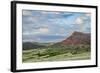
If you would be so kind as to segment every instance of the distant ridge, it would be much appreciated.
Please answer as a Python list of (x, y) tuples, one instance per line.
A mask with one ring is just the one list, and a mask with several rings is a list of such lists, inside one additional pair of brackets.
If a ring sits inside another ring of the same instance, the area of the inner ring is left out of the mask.
[(59, 42), (59, 44), (66, 45), (73, 45), (86, 44), (90, 44), (91, 38), (91, 34), (89, 33), (87, 33), (79, 32), (76, 31), (72, 33), (73, 34), (61, 42)]

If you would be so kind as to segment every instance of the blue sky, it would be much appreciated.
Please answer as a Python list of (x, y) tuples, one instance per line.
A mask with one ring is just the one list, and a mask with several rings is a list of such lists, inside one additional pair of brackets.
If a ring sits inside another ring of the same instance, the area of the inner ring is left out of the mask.
[(63, 40), (70, 36), (74, 31), (84, 32), (86, 33), (90, 33), (91, 27), (90, 28), (91, 22), (91, 15), (90, 13), (76, 12), (62, 12), (58, 11), (60, 12), (52, 11), (43, 11), (27, 10), (23, 10), (22, 18), (23, 28), (22, 26), (23, 34), (23, 41), (26, 42), (39, 42), (43, 43), (48, 42), (58, 42)]

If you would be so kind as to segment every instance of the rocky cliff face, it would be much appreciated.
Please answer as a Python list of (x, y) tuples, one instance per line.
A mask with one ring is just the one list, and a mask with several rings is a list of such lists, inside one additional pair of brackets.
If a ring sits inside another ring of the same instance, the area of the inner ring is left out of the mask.
[(73, 32), (71, 36), (70, 36), (66, 39), (61, 42), (60, 43), (60, 44), (67, 45), (72, 45), (85, 44), (90, 44), (91, 40), (91, 34), (89, 33), (78, 32), (74, 31), (76, 32)]

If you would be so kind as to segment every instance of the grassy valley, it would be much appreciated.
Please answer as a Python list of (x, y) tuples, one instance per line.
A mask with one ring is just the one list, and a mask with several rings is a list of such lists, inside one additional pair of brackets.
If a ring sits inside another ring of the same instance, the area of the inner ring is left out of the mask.
[(26, 50), (23, 51), (23, 62), (34, 62), (49, 61), (57, 61), (72, 60), (79, 60), (90, 59), (90, 45), (80, 45), (76, 46), (72, 45), (68, 46), (64, 46), (58, 45), (59, 46), (55, 45), (56, 46), (52, 45), (54, 46), (47, 46), (43, 48), (44, 47), (34, 49)]

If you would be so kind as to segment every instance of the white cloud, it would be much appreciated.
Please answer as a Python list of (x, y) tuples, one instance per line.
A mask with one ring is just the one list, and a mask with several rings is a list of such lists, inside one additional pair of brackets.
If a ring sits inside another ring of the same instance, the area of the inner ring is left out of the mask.
[[(30, 24), (26, 27), (23, 28), (29, 28), (24, 30), (27, 30), (23, 32), (23, 35), (30, 35), (43, 34), (48, 34), (50, 30), (49, 29), (46, 25), (44, 26), (40, 26), (36, 25), (38, 26), (33, 26), (33, 24)], [(29, 25), (30, 25), (30, 26), (29, 27)]]
[(89, 13), (84, 14), (86, 15), (80, 16), (77, 18), (76, 17), (75, 23), (81, 25), (83, 25), (85, 20), (89, 19), (87, 17), (92, 15)]
[(60, 12), (52, 12), (44, 11), (41, 13), (46, 14), (60, 14)]
[(76, 17), (75, 24), (77, 24), (77, 26), (78, 26), (80, 31), (83, 32), (84, 31), (84, 27), (85, 21), (87, 18), (86, 16), (81, 16), (77, 18)]
[(49, 29), (45, 27), (41, 27), (31, 32), (30, 34), (34, 35), (37, 34), (48, 34), (49, 33)]
[(85, 23), (84, 22), (83, 17), (81, 16), (77, 18), (76, 17), (75, 23), (80, 25), (81, 24)]
[(34, 33), (30, 32), (23, 32), (23, 35), (32, 35)]
[(87, 13), (84, 15), (88, 16), (91, 16), (91, 13)]
[(62, 34), (60, 33), (56, 33), (51, 35), (62, 36), (68, 36), (64, 33)]
[(40, 18), (31, 16), (27, 18), (27, 21), (35, 22)]
[(30, 11), (25, 11), (27, 10), (24, 11), (23, 9), (23, 15), (28, 15), (26, 16), (32, 15), (32, 12)]
[(49, 29), (45, 27), (41, 28), (39, 28), (39, 32), (42, 33), (48, 33), (49, 31)]

